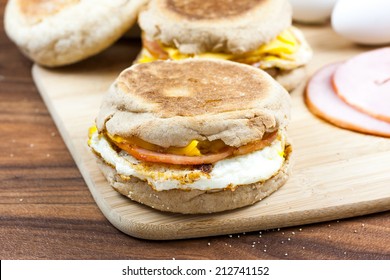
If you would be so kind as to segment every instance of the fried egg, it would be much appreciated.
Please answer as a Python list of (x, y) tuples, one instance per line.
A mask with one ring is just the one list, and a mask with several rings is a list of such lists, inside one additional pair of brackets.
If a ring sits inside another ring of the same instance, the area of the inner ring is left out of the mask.
[(133, 176), (148, 183), (155, 191), (160, 191), (176, 189), (187, 190), (222, 190), (228, 188), (234, 189), (236, 186), (264, 181), (268, 180), (280, 170), (285, 160), (284, 154), (285, 146), (285, 140), (283, 136), (277, 138), (271, 145), (266, 147), (261, 150), (255, 151), (248, 154), (223, 159), (212, 165), (211, 171), (205, 171), (192, 166), (183, 166), (142, 162), (136, 159), (123, 150), (118, 150), (114, 148), (105, 135), (100, 134), (96, 131), (92, 131), (88, 143), (92, 150), (105, 161), (105, 163), (113, 167), (122, 179), (126, 180)]

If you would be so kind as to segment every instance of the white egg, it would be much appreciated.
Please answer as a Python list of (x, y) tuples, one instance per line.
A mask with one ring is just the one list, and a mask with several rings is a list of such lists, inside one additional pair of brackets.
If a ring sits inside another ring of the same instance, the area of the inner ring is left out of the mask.
[(334, 6), (337, 0), (290, 0), (293, 10), (293, 20), (297, 22), (308, 23), (323, 23), (327, 21), (330, 17)]
[(369, 45), (380, 45), (390, 43), (390, 0), (340, 0), (335, 6), (332, 15), (332, 20), (331, 20), (333, 29), (339, 34), (354, 42)]

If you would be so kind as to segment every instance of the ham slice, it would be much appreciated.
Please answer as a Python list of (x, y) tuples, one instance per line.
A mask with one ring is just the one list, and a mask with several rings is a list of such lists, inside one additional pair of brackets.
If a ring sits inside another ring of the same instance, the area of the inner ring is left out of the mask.
[(355, 109), (344, 102), (337, 96), (332, 86), (332, 77), (339, 67), (341, 67), (342, 63), (328, 65), (319, 70), (309, 81), (306, 89), (305, 100), (310, 111), (321, 118), (339, 127), (359, 132), (381, 136), (390, 137), (390, 123), (376, 119)]
[(165, 60), (165, 59), (169, 59), (169, 55), (168, 54), (160, 45), (157, 41), (150, 41), (145, 38), (143, 35), (142, 40), (143, 45), (155, 58)]
[(363, 53), (350, 59), (338, 67), (333, 76), (333, 85), (336, 92), (344, 101), (357, 109), (370, 115), (378, 119), (390, 122), (390, 47), (389, 47)]
[(197, 156), (191, 156), (172, 154), (156, 151), (149, 150), (135, 145), (123, 142), (115, 142), (115, 145), (126, 151), (135, 158), (142, 161), (160, 163), (183, 165), (198, 165), (215, 163), (230, 156), (236, 156), (248, 154), (255, 151), (260, 150), (272, 144), (272, 142), (277, 138), (278, 130), (267, 135), (262, 139), (237, 148), (228, 146), (221, 148), (218, 152)]
[[(182, 165), (198, 165), (214, 163), (225, 158), (229, 157), (233, 152), (233, 148), (229, 147), (224, 149), (218, 153), (208, 155), (198, 156), (188, 156), (169, 154), (165, 154), (152, 151), (137, 147), (129, 147), (126, 151), (134, 157), (139, 160), (143, 161), (159, 163), (164, 163)], [(122, 149), (127, 147), (119, 146)]]

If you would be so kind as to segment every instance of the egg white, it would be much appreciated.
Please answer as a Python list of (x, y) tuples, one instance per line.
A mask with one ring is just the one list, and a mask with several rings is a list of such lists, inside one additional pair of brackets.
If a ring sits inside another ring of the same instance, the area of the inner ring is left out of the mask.
[(162, 164), (147, 163), (139, 161), (124, 151), (117, 152), (111, 145), (104, 135), (100, 135), (96, 132), (91, 135), (89, 145), (106, 163), (115, 168), (118, 174), (125, 178), (133, 176), (145, 181), (153, 188), (158, 191), (177, 189), (188, 190), (194, 189), (201, 190), (219, 190), (227, 188), (233, 188), (238, 185), (249, 184), (267, 180), (277, 173), (282, 166), (285, 159), (283, 155), (285, 147), (285, 143), (284, 139), (276, 140), (269, 146), (261, 150), (244, 155), (229, 158), (219, 161), (213, 165), (211, 172), (207, 173), (192, 167), (180, 166), (181, 167)]

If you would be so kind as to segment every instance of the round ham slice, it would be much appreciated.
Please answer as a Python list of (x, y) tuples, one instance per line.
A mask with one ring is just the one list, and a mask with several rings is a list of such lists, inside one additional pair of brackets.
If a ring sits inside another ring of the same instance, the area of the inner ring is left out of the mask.
[(165, 153), (146, 149), (137, 146), (122, 142), (115, 142), (115, 145), (122, 149), (126, 151), (135, 158), (142, 161), (161, 163), (175, 164), (182, 165), (194, 165), (211, 164), (226, 158), (230, 156), (236, 156), (248, 154), (255, 151), (260, 150), (272, 144), (272, 143), (277, 137), (279, 131), (276, 131), (267, 135), (262, 139), (237, 148), (226, 146), (222, 148), (222, 149), (215, 153), (198, 156), (189, 156)]
[(359, 132), (381, 136), (390, 137), (390, 123), (376, 119), (357, 110), (342, 101), (336, 94), (332, 86), (332, 77), (336, 70), (341, 67), (342, 63), (326, 65), (316, 73), (309, 81), (306, 90), (305, 101), (310, 111), (321, 118), (339, 127)]
[(233, 154), (233, 148), (229, 147), (224, 149), (218, 153), (208, 155), (200, 156), (187, 156), (171, 154), (165, 154), (152, 151), (137, 147), (131, 147), (127, 151), (134, 157), (139, 160), (143, 161), (159, 163), (164, 163), (182, 165), (195, 165), (210, 164), (226, 158)]
[(363, 53), (350, 59), (338, 67), (333, 76), (333, 85), (337, 94), (347, 103), (361, 111), (381, 120), (390, 122), (390, 47), (389, 47)]

